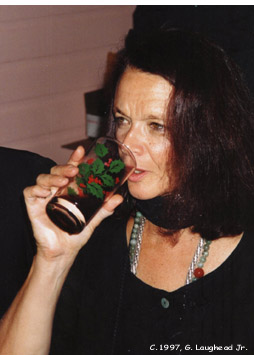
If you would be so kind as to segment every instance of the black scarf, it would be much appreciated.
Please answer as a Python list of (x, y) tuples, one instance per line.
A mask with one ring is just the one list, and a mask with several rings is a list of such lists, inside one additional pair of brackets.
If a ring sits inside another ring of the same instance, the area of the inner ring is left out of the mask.
[(136, 206), (137, 211), (140, 211), (144, 217), (145, 217), (156, 226), (173, 231), (178, 230), (189, 227), (195, 223), (195, 219), (192, 212), (186, 204), (183, 198), (179, 195), (174, 196), (168, 195), (166, 196), (158, 196), (154, 198), (146, 200), (134, 199)]

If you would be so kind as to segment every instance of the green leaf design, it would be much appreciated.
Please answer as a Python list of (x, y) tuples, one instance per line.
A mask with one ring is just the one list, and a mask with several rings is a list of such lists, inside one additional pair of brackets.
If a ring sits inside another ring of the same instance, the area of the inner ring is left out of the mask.
[(86, 163), (82, 163), (78, 166), (80, 175), (82, 175), (86, 181), (87, 181), (91, 173), (91, 165), (90, 165)]
[(108, 148), (105, 148), (107, 147), (103, 144), (97, 143), (95, 148), (95, 152), (97, 156), (102, 158), (103, 157), (107, 154), (108, 154)]
[(125, 164), (120, 160), (115, 160), (110, 164), (109, 171), (111, 173), (117, 173), (119, 172), (124, 168)]
[(77, 193), (73, 188), (69, 187), (67, 189), (68, 195), (70, 195), (74, 196), (79, 195)]
[(81, 177), (77, 176), (76, 178), (76, 182), (78, 186), (82, 183), (86, 183), (85, 179)]
[(113, 177), (107, 174), (103, 174), (101, 177), (101, 179), (104, 185), (108, 187), (112, 187), (116, 184), (114, 184), (114, 180)]
[(93, 182), (87, 185), (87, 192), (98, 198), (103, 200), (104, 196), (102, 187), (94, 182)]
[(96, 159), (91, 166), (91, 171), (95, 174), (93, 175), (98, 175), (102, 173), (103, 172), (105, 168), (104, 169), (104, 164), (101, 159)]

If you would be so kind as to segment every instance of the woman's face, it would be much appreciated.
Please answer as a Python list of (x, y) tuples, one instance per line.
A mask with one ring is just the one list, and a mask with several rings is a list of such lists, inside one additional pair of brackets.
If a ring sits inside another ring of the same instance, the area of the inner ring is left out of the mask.
[(165, 125), (168, 104), (172, 87), (165, 79), (160, 76), (143, 72), (132, 68), (128, 68), (123, 75), (117, 87), (114, 103), (114, 115), (116, 123), (116, 138), (127, 145), (133, 153), (137, 162), (137, 168), (133, 174), (128, 178), (128, 187), (132, 196), (139, 199), (149, 199), (168, 192), (172, 183), (169, 181), (167, 165), (168, 157), (170, 153), (170, 142), (166, 136)]

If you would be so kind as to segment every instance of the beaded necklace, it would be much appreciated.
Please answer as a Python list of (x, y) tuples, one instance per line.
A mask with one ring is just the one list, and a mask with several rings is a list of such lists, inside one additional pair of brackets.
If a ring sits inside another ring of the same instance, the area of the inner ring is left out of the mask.
[[(130, 271), (135, 275), (136, 275), (141, 245), (143, 233), (146, 218), (140, 212), (136, 212), (136, 214), (129, 244)], [(203, 267), (209, 254), (209, 250), (211, 242), (211, 240), (207, 240), (201, 237), (188, 270), (185, 283), (188, 284), (204, 276), (204, 272)]]

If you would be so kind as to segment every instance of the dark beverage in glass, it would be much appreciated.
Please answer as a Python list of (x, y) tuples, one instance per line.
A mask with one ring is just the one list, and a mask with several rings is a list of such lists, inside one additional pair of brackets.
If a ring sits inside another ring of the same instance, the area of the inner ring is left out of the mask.
[(134, 156), (128, 147), (114, 139), (106, 137), (100, 137), (89, 150), (86, 155), (83, 162), (79, 166), (79, 172), (77, 176), (72, 179), (67, 186), (59, 190), (46, 206), (46, 211), (51, 221), (61, 229), (70, 234), (77, 234), (81, 232), (95, 214), (101, 207), (105, 201), (107, 201), (128, 178), (134, 171), (136, 167), (136, 162)]

